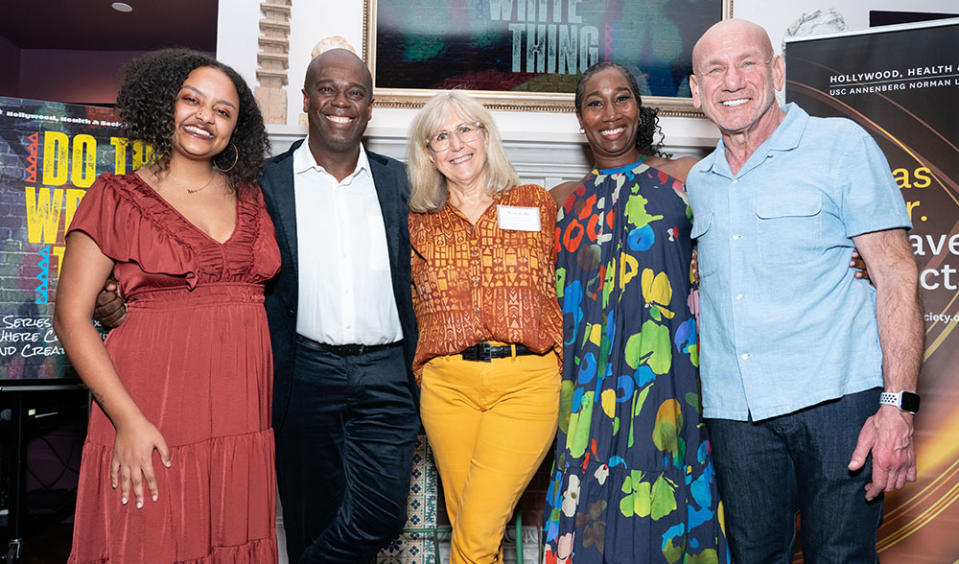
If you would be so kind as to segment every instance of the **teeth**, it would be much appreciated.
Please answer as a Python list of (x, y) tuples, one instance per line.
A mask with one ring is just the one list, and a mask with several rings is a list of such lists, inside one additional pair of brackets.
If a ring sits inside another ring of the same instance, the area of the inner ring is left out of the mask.
[(601, 131), (601, 135), (608, 136), (612, 136), (617, 135), (625, 131), (625, 127), (620, 127)]
[(468, 160), (472, 158), (472, 157), (471, 153), (470, 155), (465, 155), (449, 161), (452, 164), (459, 164)]
[(721, 103), (725, 106), (729, 107), (733, 107), (741, 105), (747, 102), (749, 100), (745, 99), (738, 99), (736, 100), (732, 100), (724, 101)]
[(336, 123), (346, 124), (352, 121), (352, 118), (347, 117), (343, 116), (337, 116), (328, 115), (326, 118)]
[(213, 136), (211, 133), (201, 128), (195, 126), (191, 126), (187, 125), (189, 126), (184, 126), (184, 129), (189, 132), (194, 134), (201, 135), (205, 137), (212, 138)]

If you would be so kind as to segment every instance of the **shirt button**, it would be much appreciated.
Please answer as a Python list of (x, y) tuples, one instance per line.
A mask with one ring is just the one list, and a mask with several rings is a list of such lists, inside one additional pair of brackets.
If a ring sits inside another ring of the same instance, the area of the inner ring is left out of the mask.
[(743, 299), (743, 295), (744, 294), (740, 293), (735, 296), (736, 300), (741, 300)]
[(750, 356), (748, 353), (743, 353), (741, 356), (742, 359), (744, 360), (748, 360)]
[(478, 251), (474, 250), (471, 251), (471, 256), (475, 257), (478, 256)]
[(474, 312), (479, 312), (480, 310), (480, 308), (479, 307), (475, 307), (474, 310)]
[(739, 182), (739, 181), (738, 177), (737, 179), (733, 179), (732, 183), (734, 183), (734, 184)]
[(739, 240), (741, 237), (741, 235), (739, 234), (733, 234), (732, 237), (733, 240)]

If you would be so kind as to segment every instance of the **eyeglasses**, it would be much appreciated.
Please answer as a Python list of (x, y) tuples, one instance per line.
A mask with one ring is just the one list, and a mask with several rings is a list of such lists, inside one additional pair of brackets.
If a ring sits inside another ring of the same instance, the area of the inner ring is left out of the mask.
[(479, 122), (473, 122), (459, 124), (451, 131), (441, 131), (426, 140), (426, 146), (434, 151), (446, 151), (449, 147), (451, 140), (454, 135), (464, 144), (471, 144), (480, 138), (483, 132), (484, 126)]
[[(752, 58), (748, 58), (741, 61), (735, 65), (736, 70), (739, 74), (746, 75), (751, 75), (761, 71), (763, 67), (771, 63), (772, 58), (764, 61), (758, 61)], [(722, 64), (710, 64), (700, 74), (704, 81), (716, 81), (724, 79), (727, 75), (730, 67)]]

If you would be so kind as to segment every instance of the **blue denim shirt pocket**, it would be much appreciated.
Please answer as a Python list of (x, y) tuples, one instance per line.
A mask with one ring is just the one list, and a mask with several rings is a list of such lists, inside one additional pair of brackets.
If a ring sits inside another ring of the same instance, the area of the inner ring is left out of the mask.
[(697, 245), (698, 253), (698, 266), (700, 279), (711, 275), (716, 271), (718, 259), (719, 258), (716, 254), (717, 250), (714, 246), (716, 243), (715, 230), (709, 230), (712, 225), (713, 217), (713, 213), (707, 213), (694, 216), (690, 236)]
[(823, 195), (818, 191), (798, 189), (779, 193), (761, 194), (756, 198), (755, 211), (757, 223), (758, 246), (761, 259), (765, 264), (788, 265), (800, 267), (813, 256), (809, 253), (817, 254), (822, 251)]

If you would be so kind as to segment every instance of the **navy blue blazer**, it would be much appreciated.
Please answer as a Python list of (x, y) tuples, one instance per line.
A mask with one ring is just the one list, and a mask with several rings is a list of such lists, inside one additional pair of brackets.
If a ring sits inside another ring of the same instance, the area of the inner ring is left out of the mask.
[[(305, 140), (299, 140), (288, 151), (269, 160), (266, 165), (261, 184), (267, 208), (275, 226), (277, 240), (281, 253), (282, 265), (278, 275), (267, 284), (265, 304), (273, 349), (274, 375), (273, 425), (276, 430), (282, 427), (292, 388), (294, 361), (296, 349), (296, 320), (298, 300), (298, 253), (293, 171), (293, 153)], [(418, 390), (411, 369), (417, 334), (411, 295), (410, 264), (410, 244), (408, 228), (408, 203), (409, 189), (404, 165), (395, 159), (367, 151), (367, 155), (385, 226), (393, 291), (404, 336), (404, 347), (409, 385), (418, 405)], [(309, 210), (300, 210), (301, 219), (309, 220)]]

